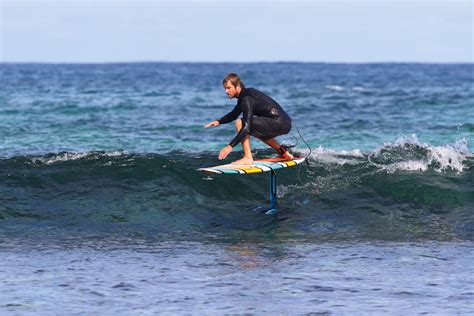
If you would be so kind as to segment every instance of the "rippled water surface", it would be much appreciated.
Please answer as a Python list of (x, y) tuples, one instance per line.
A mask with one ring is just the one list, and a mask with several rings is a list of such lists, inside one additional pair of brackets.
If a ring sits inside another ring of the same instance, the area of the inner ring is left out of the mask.
[(0, 292), (4, 303), (1, 307), (3, 311), (31, 314), (55, 313), (60, 309), (61, 313), (152, 314), (159, 313), (268, 314), (351, 313), (355, 311), (366, 313), (455, 313), (468, 314), (472, 311), (474, 246), (470, 243), (446, 243), (338, 242), (308, 243), (296, 242), (220, 243), (135, 241), (117, 239), (115, 244), (88, 244), (80, 248), (48, 245), (34, 249), (17, 245), (2, 252), (2, 286)]

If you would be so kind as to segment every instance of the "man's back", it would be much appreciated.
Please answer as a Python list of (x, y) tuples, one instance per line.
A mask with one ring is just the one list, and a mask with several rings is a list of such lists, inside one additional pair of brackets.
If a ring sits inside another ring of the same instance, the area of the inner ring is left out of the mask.
[(244, 101), (245, 97), (249, 99), (247, 100), (253, 108), (253, 115), (261, 117), (280, 118), (286, 119), (290, 119), (288, 115), (278, 103), (270, 97), (264, 93), (256, 89), (252, 88), (244, 88), (240, 94), (238, 98), (238, 102), (239, 106)]

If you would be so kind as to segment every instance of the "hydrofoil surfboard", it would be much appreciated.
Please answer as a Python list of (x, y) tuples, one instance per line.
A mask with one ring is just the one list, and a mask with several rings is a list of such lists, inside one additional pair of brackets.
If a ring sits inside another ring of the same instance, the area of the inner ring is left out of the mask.
[(305, 157), (294, 157), (294, 159), (287, 159), (279, 157), (277, 158), (270, 158), (258, 160), (254, 160), (253, 164), (228, 164), (211, 167), (201, 168), (197, 170), (204, 172), (220, 174), (250, 174), (263, 172), (272, 171), (284, 168), (293, 167), (305, 161)]

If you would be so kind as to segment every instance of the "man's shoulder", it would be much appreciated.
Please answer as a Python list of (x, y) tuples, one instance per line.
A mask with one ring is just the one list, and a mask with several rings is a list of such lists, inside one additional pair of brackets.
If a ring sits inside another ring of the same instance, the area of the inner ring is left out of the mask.
[(262, 92), (254, 88), (249, 87), (244, 89), (242, 95), (241, 93), (241, 98), (248, 97), (252, 97), (257, 98), (260, 94), (261, 96)]
[(252, 94), (259, 93), (263, 93), (257, 89), (250, 87), (249, 88), (245, 88), (245, 91), (246, 89), (247, 93)]

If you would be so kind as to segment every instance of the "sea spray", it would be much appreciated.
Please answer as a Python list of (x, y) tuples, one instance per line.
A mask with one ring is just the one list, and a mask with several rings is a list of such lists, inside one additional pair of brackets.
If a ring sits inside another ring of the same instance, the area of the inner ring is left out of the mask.
[(406, 136), (399, 137), (394, 143), (386, 143), (368, 155), (369, 161), (382, 170), (391, 173), (398, 171), (425, 171), (429, 169), (439, 172), (451, 170), (453, 171), (462, 172), (465, 167), (463, 163), (470, 154), (467, 148), (467, 143), (466, 139), (459, 140), (453, 145), (434, 146), (420, 142), (415, 134), (408, 137)]

